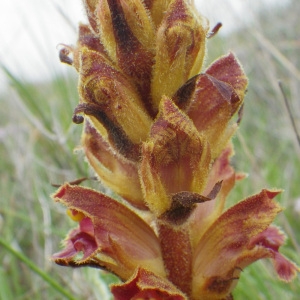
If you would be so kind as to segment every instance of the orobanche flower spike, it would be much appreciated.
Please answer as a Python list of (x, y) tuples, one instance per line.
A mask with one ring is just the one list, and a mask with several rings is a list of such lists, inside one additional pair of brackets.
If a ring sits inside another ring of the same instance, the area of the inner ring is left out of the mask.
[(229, 161), (234, 152), (231, 139), (238, 127), (239, 121), (238, 113), (242, 108), (247, 79), (236, 57), (231, 53), (220, 58), (201, 73), (206, 47), (206, 39), (210, 35), (208, 21), (197, 12), (192, 0), (84, 0), (89, 25), (79, 24), (79, 38), (76, 46), (65, 46), (60, 52), (60, 60), (75, 67), (78, 73), (80, 102), (75, 109), (73, 119), (74, 123), (83, 123), (82, 147), (89, 163), (96, 173), (100, 181), (124, 200), (118, 201), (95, 190), (65, 183), (52, 197), (66, 206), (69, 214), (79, 225), (66, 236), (63, 250), (52, 257), (57, 264), (71, 267), (88, 266), (101, 268), (117, 275), (123, 282), (110, 287), (116, 300), (143, 299), (197, 300), (232, 299), (232, 292), (238, 281), (241, 271), (250, 264), (262, 258), (270, 258), (280, 279), (290, 282), (299, 271), (298, 267), (278, 252), (284, 241), (284, 234), (276, 227), (270, 225), (276, 216), (282, 209), (273, 199), (281, 190), (265, 190), (242, 201), (224, 212), (225, 201), (236, 180), (241, 179), (242, 175), (236, 174)]

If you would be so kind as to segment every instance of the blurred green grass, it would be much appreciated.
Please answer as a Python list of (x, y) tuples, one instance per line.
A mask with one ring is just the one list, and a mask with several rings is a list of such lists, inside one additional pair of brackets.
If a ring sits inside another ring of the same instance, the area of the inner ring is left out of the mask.
[[(1, 181), (0, 234), (2, 240), (29, 259), (35, 266), (55, 280), (76, 299), (108, 299), (107, 282), (112, 282), (114, 278), (98, 270), (84, 268), (75, 270), (54, 265), (48, 258), (59, 249), (59, 243), (74, 224), (66, 217), (64, 208), (52, 202), (49, 195), (55, 191), (51, 184), (74, 180), (81, 177), (94, 175), (80, 153), (73, 153), (80, 143), (81, 126), (72, 124), (71, 119), (74, 108), (78, 102), (76, 76), (72, 71), (63, 76), (57, 76), (50, 82), (35, 84), (24, 82), (4, 68), (4, 72), (9, 79), (10, 85), (5, 92), (1, 94), (0, 160)], [(276, 222), (288, 235), (287, 243), (282, 249), (283, 253), (300, 265), (299, 253), (300, 249), (300, 211), (296, 209), (296, 201), (300, 201), (299, 189), (300, 175), (300, 150), (278, 86), (278, 79), (282, 80), (297, 122), (300, 112), (299, 101), (300, 87), (298, 75), (300, 71), (299, 38), (300, 25), (297, 21), (300, 4), (294, 0), (288, 8), (277, 11), (262, 11), (252, 26), (239, 28), (235, 33), (225, 37), (220, 35), (209, 41), (207, 63), (230, 50), (234, 51), (241, 61), (250, 80), (245, 106), (244, 117), (237, 135), (234, 140), (236, 154), (233, 160), (237, 170), (247, 172), (250, 176), (238, 184), (230, 196), (229, 205), (257, 192), (263, 188), (282, 188), (286, 191), (277, 199), (286, 210), (277, 217)], [(62, 293), (30, 268), (18, 258), (1, 246), (0, 251), (1, 264), (0, 269), (0, 299), (68, 299)], [(294, 282), (287, 284), (279, 281), (269, 261), (259, 261), (244, 270), (234, 293), (235, 299), (283, 299), (288, 300), (299, 299), (300, 291), (300, 283), (299, 276)], [(88, 181), (84, 184), (98, 187), (96, 183)]]

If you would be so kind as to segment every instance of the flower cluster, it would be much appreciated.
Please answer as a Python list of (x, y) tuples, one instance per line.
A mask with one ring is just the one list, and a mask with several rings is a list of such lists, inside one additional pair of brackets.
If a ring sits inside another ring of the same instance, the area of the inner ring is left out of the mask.
[(68, 207), (68, 214), (80, 225), (69, 233), (64, 242), (64, 249), (52, 257), (57, 264), (68, 266), (90, 266), (104, 269), (117, 275), (124, 282), (111, 287), (114, 298), (119, 300), (134, 299), (210, 299), (232, 299), (231, 293), (245, 267), (261, 258), (272, 258), (276, 272), (282, 280), (289, 281), (296, 275), (298, 268), (277, 251), (284, 241), (284, 234), (270, 224), (281, 209), (273, 199), (281, 191), (277, 190), (265, 190), (242, 201), (224, 212), (225, 201), (236, 180), (241, 179), (242, 174), (236, 174), (229, 161), (233, 153), (231, 139), (238, 127), (247, 79), (238, 61), (232, 53), (220, 58), (201, 73), (209, 27), (206, 19), (197, 13), (192, 0), (84, 0), (89, 25), (79, 25), (79, 38), (76, 46), (65, 46), (60, 52), (60, 61), (74, 66), (79, 75), (79, 88), (80, 102), (74, 112), (73, 121), (84, 125), (82, 140), (82, 147), (89, 163), (95, 171), (100, 181), (123, 199), (118, 201), (104, 194), (91, 189), (65, 183), (52, 197)]

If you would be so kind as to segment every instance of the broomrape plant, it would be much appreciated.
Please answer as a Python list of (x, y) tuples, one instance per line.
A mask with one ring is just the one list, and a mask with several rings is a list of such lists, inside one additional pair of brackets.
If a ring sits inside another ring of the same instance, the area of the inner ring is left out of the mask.
[(200, 72), (204, 59), (209, 27), (207, 20), (197, 12), (192, 0), (84, 0), (89, 25), (79, 24), (79, 38), (76, 46), (64, 46), (59, 53), (61, 61), (73, 66), (79, 74), (78, 90), (81, 99), (74, 112), (73, 122), (83, 124), (82, 149), (101, 182), (123, 198), (121, 202), (95, 190), (66, 183), (52, 196), (55, 200), (67, 206), (69, 216), (78, 222), (78, 226), (69, 233), (64, 242), (64, 249), (52, 257), (57, 264), (74, 267), (89, 266), (104, 269), (117, 275), (124, 283), (112, 285), (111, 290), (116, 299), (170, 299), (174, 300), (193, 299), (233, 299), (231, 294), (238, 281), (241, 271), (250, 264), (262, 258), (270, 258), (280, 279), (290, 282), (299, 271), (298, 267), (278, 252), (286, 237), (278, 228), (270, 225), (276, 216), (282, 209), (273, 199), (281, 190), (265, 190), (242, 201), (224, 212), (225, 200), (237, 181), (244, 176), (235, 172), (229, 161), (234, 152), (231, 139), (238, 127), (247, 81), (242, 68), (235, 56), (231, 53), (218, 59), (204, 71)]

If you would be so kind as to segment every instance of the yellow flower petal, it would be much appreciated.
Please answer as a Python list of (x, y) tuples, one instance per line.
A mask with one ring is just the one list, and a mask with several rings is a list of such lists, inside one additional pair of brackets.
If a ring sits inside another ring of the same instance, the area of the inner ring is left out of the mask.
[(127, 22), (133, 34), (142, 45), (146, 48), (152, 52), (154, 52), (155, 47), (154, 43), (155, 39), (155, 32), (154, 25), (150, 16), (143, 2), (139, 0), (122, 0), (121, 3), (124, 13)]
[(96, 129), (91, 125), (93, 124), (86, 119), (84, 133), (82, 138), (82, 142), (85, 153), (88, 160), (103, 184), (107, 186), (134, 206), (142, 209), (146, 209), (146, 206), (144, 202), (138, 174), (138, 168), (137, 163), (127, 159), (116, 152)]
[(202, 17), (196, 17), (191, 10), (191, 6), (187, 1), (181, 0), (175, 0), (170, 5), (157, 32), (156, 51), (155, 63), (152, 78), (152, 84), (151, 88), (153, 105), (155, 110), (157, 110), (162, 96), (165, 95), (171, 97), (177, 90), (181, 86), (190, 78), (199, 72), (203, 61), (205, 50), (205, 41), (208, 28), (206, 23)]
[(150, 208), (155, 214), (159, 215), (169, 209), (171, 204), (170, 194), (182, 191), (189, 191), (201, 194), (204, 188), (206, 183), (211, 161), (209, 148), (205, 140), (198, 132), (189, 118), (182, 112), (176, 106), (171, 99), (164, 97), (160, 106), (160, 112), (156, 121), (151, 128), (151, 136), (149, 140), (143, 144), (142, 159), (140, 170), (141, 181), (146, 201)]
[[(130, 78), (132, 83), (140, 94), (149, 112), (151, 113), (150, 100), (150, 90), (151, 74), (154, 55), (152, 47), (147, 47), (150, 43), (149, 39), (155, 34), (151, 27), (151, 23), (142, 4), (135, 1), (131, 2), (134, 6), (130, 5), (125, 1), (105, 0), (101, 0), (98, 9), (99, 26), (104, 28), (101, 35), (101, 39), (106, 47), (112, 59), (123, 72)], [(133, 14), (141, 18), (140, 23), (143, 25), (146, 32), (143, 33), (149, 37), (142, 36), (141, 29), (132, 26), (139, 26), (138, 22), (133, 23)]]
[[(80, 70), (80, 79), (79, 90), (82, 104), (87, 103), (86, 109), (82, 109), (84, 113), (94, 116), (104, 125), (113, 140), (120, 137), (115, 136), (117, 130), (127, 138), (132, 143), (138, 145), (147, 138), (152, 120), (148, 115), (138, 94), (128, 80), (128, 79), (112, 66), (110, 61), (97, 52), (82, 48), (80, 59), (81, 63)], [(124, 141), (123, 144), (115, 147), (124, 147)]]
[(150, 10), (151, 14), (151, 16), (156, 27), (158, 27), (160, 24), (171, 2), (175, 0), (144, 0), (146, 7)]

